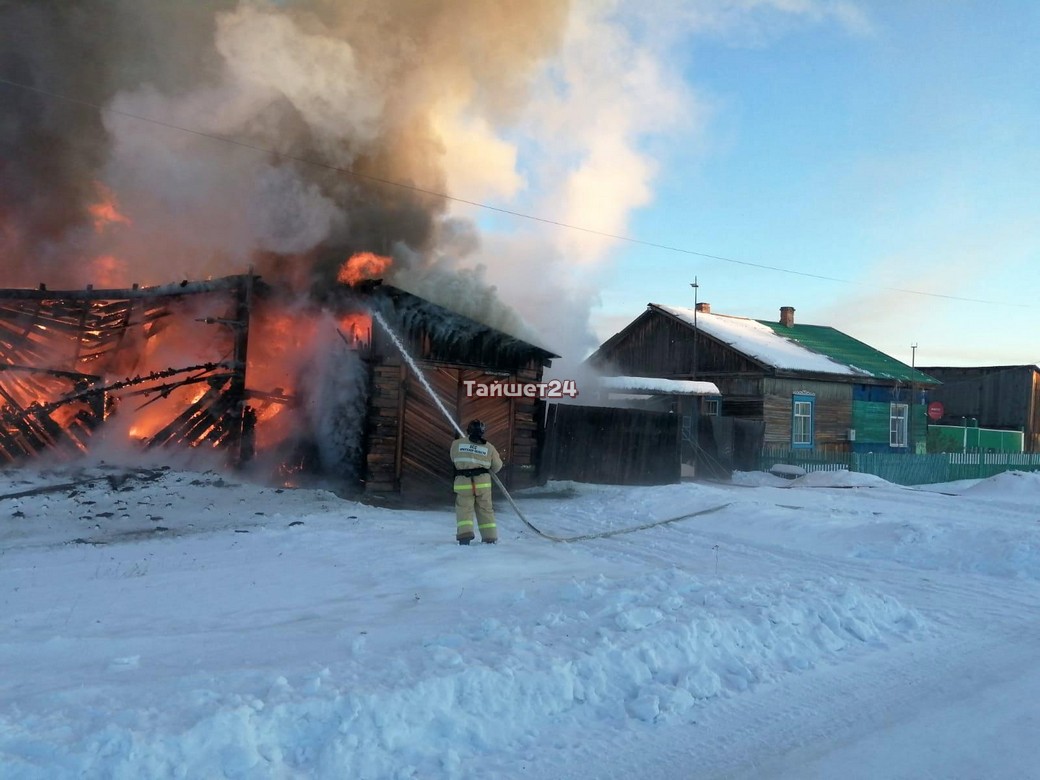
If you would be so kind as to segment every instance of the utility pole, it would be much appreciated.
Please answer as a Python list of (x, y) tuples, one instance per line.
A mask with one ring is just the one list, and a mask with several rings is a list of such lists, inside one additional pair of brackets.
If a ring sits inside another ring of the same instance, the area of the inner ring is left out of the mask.
[(693, 363), (692, 378), (696, 380), (698, 365), (698, 342), (699, 338), (697, 322), (698, 308), (698, 302), (697, 298), (699, 286), (696, 275), (695, 281), (690, 285), (694, 291), (695, 306), (694, 307), (694, 329), (693, 352)]
[(915, 380), (916, 370), (916, 351), (918, 344), (915, 342), (911, 344), (912, 356), (911, 366), (912, 370), (910, 383), (911, 399), (908, 407), (909, 421), (909, 435), (910, 443), (913, 448), (912, 452), (916, 455), (916, 442), (914, 438), (914, 418), (916, 402)]

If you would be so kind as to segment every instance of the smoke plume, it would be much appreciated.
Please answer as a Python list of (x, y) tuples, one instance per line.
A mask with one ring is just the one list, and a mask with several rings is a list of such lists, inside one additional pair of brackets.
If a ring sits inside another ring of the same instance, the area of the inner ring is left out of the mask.
[(588, 323), (599, 267), (612, 245), (587, 233), (538, 231), (535, 223), (492, 224), (466, 201), (506, 202), (519, 210), (612, 233), (624, 232), (630, 211), (650, 201), (654, 166), (640, 142), (684, 119), (689, 98), (631, 29), (650, 29), (653, 12), (611, 2), (447, 0), (422, 4), (413, 0), (194, 0), (190, 3), (143, 0), (6, 0), (0, 8), (0, 78), (29, 88), (0, 83), (0, 286), (156, 283), (237, 273), (253, 267), (266, 278), (305, 289), (331, 281), (350, 254), (365, 250), (395, 258), (389, 281), (520, 336), (528, 335), (514, 304), (530, 322), (553, 317), (548, 333), (573, 335), (565, 348), (586, 348), (592, 343)]
[[(5, 283), (81, 283), (89, 279), (92, 258), (114, 254), (126, 268), (127, 281), (150, 282), (243, 270), (263, 255), (271, 272), (308, 282), (329, 275), (353, 250), (391, 253), (398, 244), (424, 259), (435, 249), (448, 201), (424, 192), (445, 193), (443, 128), (472, 115), (486, 122), (505, 122), (523, 101), (531, 69), (556, 46), (567, 6), (556, 0), (495, 4), (474, 0), (447, 3), (298, 1), (278, 4), (205, 0), (180, 5), (158, 0), (118, 0), (109, 3), (30, 0), (3, 5), (0, 73), (40, 92), (3, 87), (5, 114), (0, 130), (2, 242), (0, 256)], [(126, 222), (97, 226), (90, 213), (99, 198), (99, 184), (110, 189)]]

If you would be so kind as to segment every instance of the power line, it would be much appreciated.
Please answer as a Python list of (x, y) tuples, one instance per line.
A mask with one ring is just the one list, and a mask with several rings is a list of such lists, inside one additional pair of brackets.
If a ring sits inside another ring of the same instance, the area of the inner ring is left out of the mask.
[[(397, 181), (363, 173), (323, 161), (286, 153), (238, 139), (203, 131), (94, 103), (0, 77), (0, 84), (91, 108), (101, 113), (120, 116), (203, 138), (240, 147), (270, 156), (343, 174), (355, 178), (470, 206), (488, 211), (635, 245), (744, 266), (815, 279), (861, 286), (862, 282), (726, 257), (599, 230), (500, 207)], [(1031, 309), (1033, 305), (973, 298), (874, 284), (877, 289), (956, 301)]]

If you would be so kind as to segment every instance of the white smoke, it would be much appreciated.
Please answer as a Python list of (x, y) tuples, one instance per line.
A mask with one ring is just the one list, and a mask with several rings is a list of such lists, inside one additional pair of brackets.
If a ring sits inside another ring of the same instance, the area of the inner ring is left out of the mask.
[[(156, 283), (244, 271), (250, 264), (312, 282), (334, 278), (336, 266), (354, 251), (392, 252), (405, 265), (394, 272), (422, 290), (440, 289), (439, 303), (486, 316), (489, 324), (525, 319), (550, 347), (577, 360), (592, 342), (589, 318), (618, 242), (594, 233), (628, 234), (633, 213), (653, 202), (659, 143), (697, 135), (707, 115), (676, 64), (675, 49), (701, 30), (729, 30), (768, 15), (834, 20), (849, 27), (865, 24), (855, 5), (837, 0), (727, 0), (709, 3), (531, 0), (519, 4), (458, 0), (424, 4), (408, 0), (204, 0), (174, 4), (161, 0), (113, 0), (92, 23), (55, 0), (21, 0), (0, 7), (0, 23), (11, 22), (26, 46), (0, 48), (0, 58), (13, 56), (42, 88), (85, 97), (109, 110), (94, 116), (82, 107), (53, 109), (38, 96), (21, 96), (15, 129), (0, 134), (0, 157), (16, 158), (17, 185), (0, 195), (0, 250), (8, 278), (64, 284), (92, 282), (96, 270), (82, 260), (115, 255), (129, 282)], [(94, 235), (85, 214), (98, 180), (111, 189), (128, 220)], [(47, 165), (34, 164), (30, 140), (63, 127), (66, 144), (48, 143)], [(587, 230), (554, 227), (470, 205), (483, 202)], [(467, 220), (478, 238), (460, 245), (458, 224)], [(439, 276), (468, 270), (465, 281), (450, 285)], [(47, 258), (48, 278), (32, 279), (41, 259)], [(47, 202), (27, 197), (41, 191), (62, 192)], [(60, 215), (46, 214), (49, 201), (62, 208)]]

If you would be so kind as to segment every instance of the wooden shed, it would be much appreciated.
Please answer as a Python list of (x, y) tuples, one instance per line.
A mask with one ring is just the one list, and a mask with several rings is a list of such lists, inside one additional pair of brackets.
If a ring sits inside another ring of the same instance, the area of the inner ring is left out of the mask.
[(646, 311), (598, 348), (587, 361), (604, 373), (710, 381), (720, 389), (722, 416), (765, 421), (764, 442), (765, 447), (841, 452), (856, 451), (912, 452), (923, 447), (926, 437), (925, 403), (927, 391), (939, 384), (933, 378), (833, 328), (825, 326), (795, 324), (793, 307), (782, 307), (779, 320), (774, 322), (711, 313), (709, 304), (686, 308), (650, 303)]

